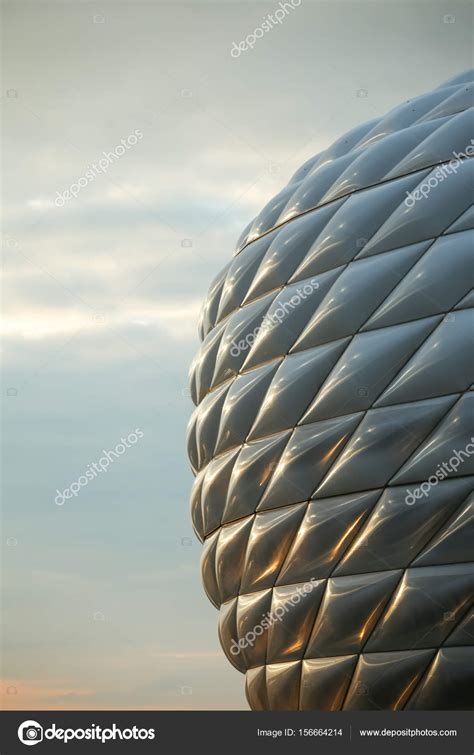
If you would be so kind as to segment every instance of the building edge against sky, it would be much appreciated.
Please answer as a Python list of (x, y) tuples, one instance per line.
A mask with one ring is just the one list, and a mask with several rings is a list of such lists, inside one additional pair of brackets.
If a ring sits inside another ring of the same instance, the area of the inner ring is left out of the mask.
[(202, 344), (191, 368), (191, 390), (196, 409), (190, 421), (188, 451), (196, 477), (191, 502), (194, 528), (203, 545), (202, 572), (206, 593), (219, 611), (219, 636), (226, 656), (246, 677), (247, 696), (252, 709), (469, 709), (474, 707), (474, 622), (471, 605), (474, 582), (472, 547), (472, 485), (474, 469), (472, 335), (473, 331), (472, 256), (473, 228), (472, 155), (473, 71), (469, 71), (347, 133), (327, 149), (306, 162), (243, 232), (234, 255), (210, 287), (199, 324)]

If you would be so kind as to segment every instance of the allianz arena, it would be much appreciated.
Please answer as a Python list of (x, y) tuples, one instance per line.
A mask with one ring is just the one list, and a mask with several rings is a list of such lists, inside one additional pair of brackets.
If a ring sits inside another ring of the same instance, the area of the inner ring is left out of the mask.
[(211, 285), (200, 319), (201, 346), (192, 365), (190, 383), (195, 409), (189, 425), (188, 452), (196, 478), (190, 501), (194, 528), (203, 545), (202, 576), (207, 595), (219, 612), (219, 639), (230, 662), (245, 675), (248, 702), (254, 710), (335, 710), (474, 709), (474, 569), (473, 546), (474, 413), (473, 170), (473, 74), (472, 70), (345, 134), (326, 150), (307, 161), (243, 232), (234, 254)]

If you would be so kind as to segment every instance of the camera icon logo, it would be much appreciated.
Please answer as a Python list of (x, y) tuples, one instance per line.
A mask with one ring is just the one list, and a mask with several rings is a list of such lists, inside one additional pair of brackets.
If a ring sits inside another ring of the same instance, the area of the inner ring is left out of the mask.
[(21, 724), (18, 729), (18, 737), (22, 743), (28, 746), (35, 745), (43, 740), (43, 728), (37, 721), (29, 720)]

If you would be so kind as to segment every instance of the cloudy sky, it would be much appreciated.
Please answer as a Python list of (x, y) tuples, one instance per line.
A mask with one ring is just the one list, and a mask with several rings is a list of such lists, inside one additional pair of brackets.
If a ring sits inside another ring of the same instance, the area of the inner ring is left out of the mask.
[[(472, 65), (470, 4), (432, 1), (320, 2), (305, 0), (251, 49), (234, 58), (229, 52), (279, 6), (277, 2), (47, 2), (3, 2), (3, 322), (4, 366), (3, 643), (2, 696), (6, 708), (246, 709), (243, 678), (224, 658), (217, 639), (217, 613), (204, 595), (199, 574), (200, 547), (191, 531), (188, 502), (192, 479), (185, 452), (185, 433), (191, 405), (187, 389), (187, 368), (197, 345), (197, 313), (208, 285), (232, 253), (241, 230), (302, 163), (346, 131), (435, 86)], [(144, 435), (60, 507), (55, 497), (138, 427)], [(121, 153), (87, 180), (86, 173), (111, 151)], [(64, 199), (74, 183), (77, 196)]]

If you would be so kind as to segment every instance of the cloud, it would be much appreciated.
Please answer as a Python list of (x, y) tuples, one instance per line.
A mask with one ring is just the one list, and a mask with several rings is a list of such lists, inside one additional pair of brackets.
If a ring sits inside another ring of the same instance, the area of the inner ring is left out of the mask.
[(128, 303), (121, 309), (115, 312), (101, 312), (78, 310), (72, 307), (58, 312), (58, 308), (37, 307), (33, 309), (24, 307), (7, 314), (0, 326), (0, 333), (7, 339), (33, 340), (57, 338), (76, 334), (80, 329), (94, 341), (102, 324), (106, 328), (139, 330), (152, 329), (166, 339), (185, 340), (196, 338), (196, 324), (201, 304), (198, 299), (182, 301), (171, 299), (155, 306), (139, 301)]

